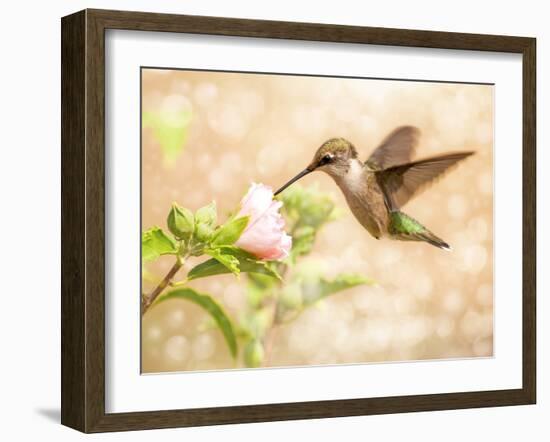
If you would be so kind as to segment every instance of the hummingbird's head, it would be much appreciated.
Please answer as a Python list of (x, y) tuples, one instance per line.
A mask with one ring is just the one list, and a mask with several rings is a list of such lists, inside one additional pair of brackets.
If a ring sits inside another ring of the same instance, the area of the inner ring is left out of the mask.
[(321, 145), (314, 156), (314, 157), (307, 169), (314, 170), (322, 170), (332, 176), (337, 176), (347, 172), (350, 166), (351, 161), (357, 158), (357, 152), (354, 146), (350, 142), (343, 138), (332, 138)]
[(334, 177), (345, 175), (349, 169), (352, 161), (357, 158), (357, 152), (354, 146), (350, 142), (343, 138), (332, 138), (321, 145), (315, 154), (313, 159), (309, 165), (301, 172), (289, 181), (274, 193), (276, 195), (284, 190), (293, 183), (308, 174), (316, 170), (321, 170)]

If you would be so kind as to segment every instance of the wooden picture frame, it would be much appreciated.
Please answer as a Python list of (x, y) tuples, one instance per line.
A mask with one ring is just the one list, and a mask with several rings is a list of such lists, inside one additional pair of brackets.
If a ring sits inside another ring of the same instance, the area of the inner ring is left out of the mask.
[[(528, 404), (536, 403), (536, 312), (535, 301), (536, 279), (536, 61), (536, 42), (534, 38), (302, 23), (99, 10), (84, 10), (62, 19), (62, 344), (62, 424), (86, 432), (114, 431), (347, 416)], [(105, 191), (105, 33), (107, 29), (171, 32), (345, 43), (502, 52), (522, 54), (523, 71), (523, 299), (523, 385), (518, 389), (290, 403), (123, 413), (105, 413)]]

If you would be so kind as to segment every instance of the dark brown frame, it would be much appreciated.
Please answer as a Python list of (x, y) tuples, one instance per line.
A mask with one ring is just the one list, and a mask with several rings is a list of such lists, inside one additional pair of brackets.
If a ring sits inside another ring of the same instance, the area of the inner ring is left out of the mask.
[[(527, 404), (535, 404), (536, 397), (536, 148), (536, 42), (534, 38), (333, 25), (99, 10), (85, 10), (62, 18), (62, 305), (62, 394), (61, 423), (84, 432), (113, 431), (317, 418)], [(107, 414), (105, 410), (105, 306), (104, 302), (105, 190), (105, 104), (105, 46), (105, 29), (138, 30), (318, 41), (519, 53), (523, 58), (523, 359), (523, 386), (519, 389), (291, 403)]]

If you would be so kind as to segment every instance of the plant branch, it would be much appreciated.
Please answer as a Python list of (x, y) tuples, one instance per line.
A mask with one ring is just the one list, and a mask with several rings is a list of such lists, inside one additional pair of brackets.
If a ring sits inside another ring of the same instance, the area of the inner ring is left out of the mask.
[(142, 306), (141, 311), (142, 317), (153, 303), (155, 300), (162, 292), (171, 282), (173, 278), (183, 265), (184, 259), (178, 256), (174, 264), (167, 274), (162, 280), (156, 288), (147, 296), (142, 296)]

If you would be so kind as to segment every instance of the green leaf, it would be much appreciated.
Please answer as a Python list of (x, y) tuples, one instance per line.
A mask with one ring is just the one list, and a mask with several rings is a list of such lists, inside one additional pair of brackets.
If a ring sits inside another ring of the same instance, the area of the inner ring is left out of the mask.
[[(240, 272), (265, 274), (275, 278), (282, 279), (270, 263), (258, 260), (248, 253), (243, 250), (233, 247), (221, 247), (217, 249), (223, 255), (230, 255), (234, 257), (238, 260), (238, 267)], [(230, 273), (233, 271), (216, 259), (211, 259), (194, 267), (188, 274), (188, 280), (198, 279), (204, 277)]]
[(239, 239), (249, 222), (249, 217), (245, 216), (234, 219), (232, 219), (218, 229), (215, 233), (212, 239), (212, 245), (232, 245)]
[(290, 254), (291, 259), (294, 260), (299, 256), (306, 255), (310, 253), (313, 247), (316, 232), (314, 228), (310, 226), (303, 226), (296, 229), (292, 236), (292, 248)]
[(168, 227), (171, 232), (175, 236), (180, 239), (188, 239), (194, 230), (194, 217), (191, 211), (178, 205), (178, 204), (174, 202), (170, 211), (167, 219), (167, 223)]
[[(249, 285), (254, 287), (260, 290), (268, 290), (278, 283), (277, 279), (264, 274), (256, 273), (250, 273), (248, 276)], [(273, 269), (276, 271), (278, 269)]]
[(146, 231), (142, 232), (142, 259), (145, 261), (152, 261), (158, 258), (159, 256), (169, 254), (177, 254), (177, 246), (173, 239), (166, 235), (163, 230), (156, 226)]
[(142, 264), (141, 271), (142, 281), (147, 282), (153, 284), (157, 284), (157, 286), (160, 282), (160, 278), (147, 269), (147, 268), (144, 261), (142, 259)]
[(312, 304), (330, 295), (356, 286), (365, 284), (370, 285), (374, 283), (373, 280), (358, 274), (342, 274), (331, 280), (327, 280), (322, 277), (315, 281), (304, 281), (302, 284), (303, 304), (307, 306)]
[(153, 130), (153, 134), (159, 143), (162, 150), (165, 165), (171, 166), (182, 152), (187, 141), (189, 128), (192, 118), (192, 113), (187, 110), (181, 110), (166, 112), (168, 111), (143, 112), (143, 126)]
[(232, 322), (221, 306), (209, 295), (198, 292), (190, 288), (184, 288), (171, 291), (159, 298), (157, 302), (153, 306), (170, 299), (183, 299), (188, 300), (204, 308), (213, 318), (223, 334), (230, 351), (231, 355), (235, 358), (237, 354), (237, 340)]
[(318, 191), (315, 187), (305, 188), (298, 185), (294, 185), (281, 194), (281, 198), (285, 215), (287, 216), (294, 225), (294, 228), (309, 226), (316, 230), (325, 223), (332, 220), (332, 215), (335, 208), (333, 200), (328, 194)]
[(232, 273), (236, 275), (240, 274), (239, 264), (239, 260), (234, 256), (230, 254), (222, 253), (221, 249), (207, 249), (203, 252), (213, 257), (216, 261), (224, 266)]

